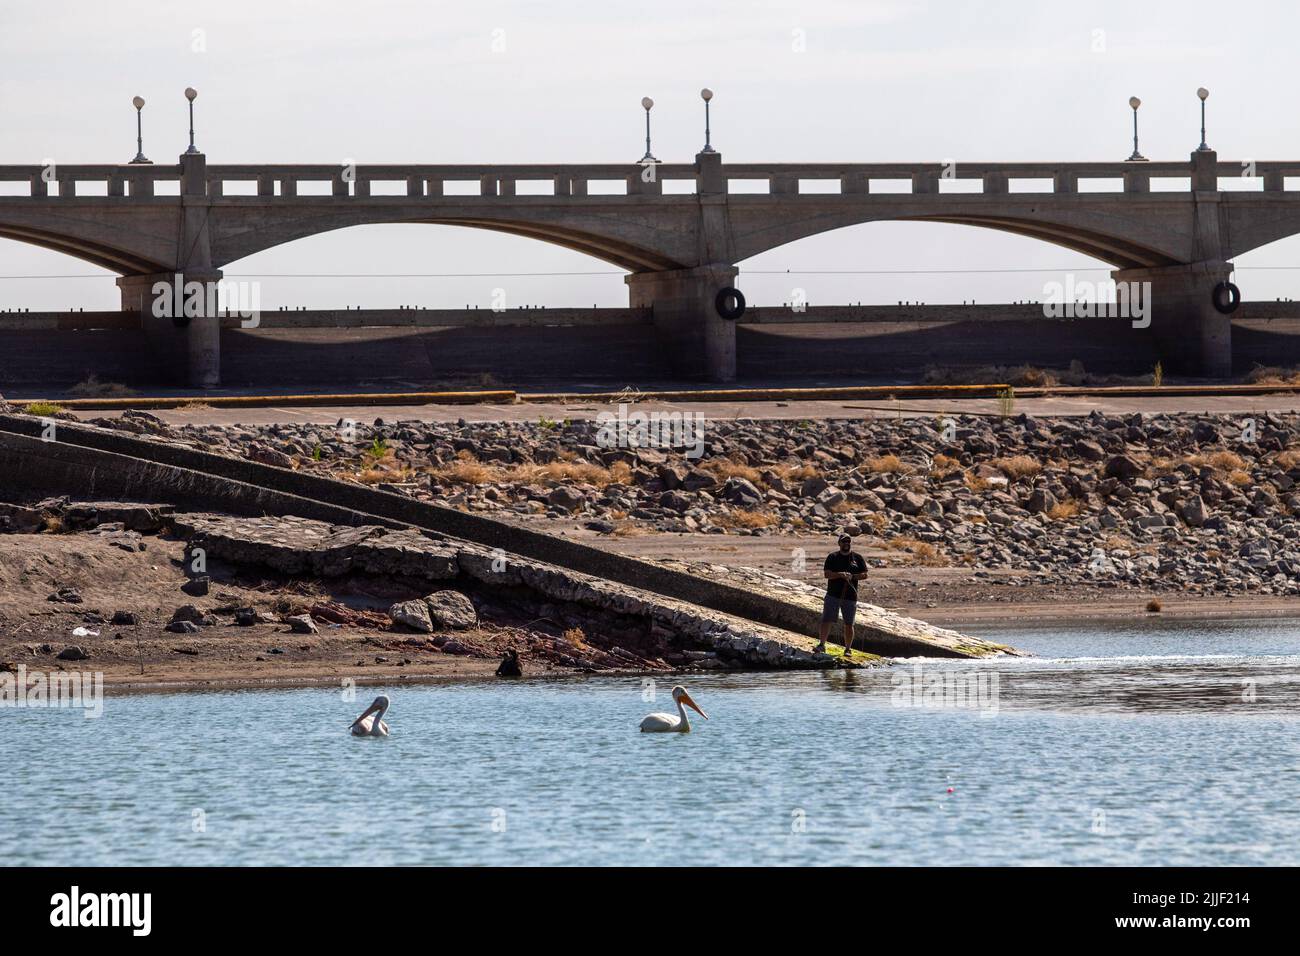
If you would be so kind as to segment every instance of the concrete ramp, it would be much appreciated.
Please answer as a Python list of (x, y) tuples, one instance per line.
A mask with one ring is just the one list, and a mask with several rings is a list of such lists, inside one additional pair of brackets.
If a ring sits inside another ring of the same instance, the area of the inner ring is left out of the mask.
[[(819, 603), (806, 586), (756, 572), (724, 578), (701, 567), (640, 560), (497, 520), (346, 482), (214, 454), (176, 443), (156, 441), (78, 423), (57, 421), (54, 441), (41, 441), (42, 421), (26, 415), (0, 415), (0, 484), (43, 496), (62, 494), (173, 502), (179, 509), (249, 516), (290, 515), (338, 525), (424, 530), (446, 540), (485, 549), (655, 595), (810, 640), (817, 633)], [(884, 656), (975, 657), (1017, 652), (1013, 649), (863, 605), (858, 630), (861, 650)]]

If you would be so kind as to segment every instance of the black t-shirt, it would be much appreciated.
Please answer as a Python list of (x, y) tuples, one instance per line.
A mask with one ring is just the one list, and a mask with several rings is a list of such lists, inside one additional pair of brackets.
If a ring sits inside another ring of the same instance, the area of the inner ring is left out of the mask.
[[(837, 551), (827, 556), (824, 566), (824, 571), (843, 572), (851, 572), (855, 574), (865, 573), (867, 569), (863, 558), (855, 552), (844, 553)], [(838, 578), (827, 580), (827, 594), (835, 598), (856, 600), (858, 582), (851, 582)]]

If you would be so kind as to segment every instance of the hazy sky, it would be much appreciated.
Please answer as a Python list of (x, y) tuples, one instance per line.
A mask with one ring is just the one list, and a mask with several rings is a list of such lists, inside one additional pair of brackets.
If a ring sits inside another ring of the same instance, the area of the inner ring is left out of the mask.
[[(133, 95), (145, 96), (145, 154), (172, 163), (186, 145), (185, 86), (197, 87), (196, 138), (211, 162), (619, 162), (639, 159), (644, 147), (642, 95), (654, 96), (654, 152), (665, 161), (690, 162), (703, 141), (702, 85), (713, 88), (713, 142), (727, 161), (1123, 160), (1132, 148), (1128, 96), (1141, 96), (1141, 149), (1150, 159), (1184, 159), (1199, 141), (1198, 85), (1210, 88), (1208, 140), (1223, 160), (1300, 158), (1294, 45), (1300, 14), (1294, 0), (1260, 0), (1245, 18), (1202, 0), (1119, 2), (841, 0), (458, 3), (250, 0), (5, 3), (0, 16), (0, 163), (128, 161), (135, 153)], [(451, 226), (407, 225), (348, 229), (282, 246), (227, 266), (226, 275), (261, 276), (262, 306), (488, 306), (495, 288), (505, 288), (508, 305), (625, 305), (623, 274), (605, 263), (540, 242)], [(1098, 265), (1084, 256), (1040, 242), (965, 226), (877, 222), (802, 240), (741, 263), (741, 286), (756, 304), (780, 303), (801, 287), (812, 303), (999, 300), (1038, 298), (1051, 274), (967, 270), (1064, 269)], [(0, 239), (0, 308), (118, 308), (110, 274), (78, 260)], [(1247, 266), (1300, 266), (1300, 242), (1289, 240), (1240, 258), (1237, 280), (1247, 298), (1300, 297), (1300, 271), (1250, 270)], [(595, 272), (585, 277), (350, 278), (378, 273), (518, 273)], [(891, 275), (799, 276), (798, 270), (898, 271)], [(326, 275), (311, 279), (271, 278), (301, 272)], [(955, 270), (947, 274), (904, 274), (909, 270)], [(7, 278), (31, 275), (99, 278)]]

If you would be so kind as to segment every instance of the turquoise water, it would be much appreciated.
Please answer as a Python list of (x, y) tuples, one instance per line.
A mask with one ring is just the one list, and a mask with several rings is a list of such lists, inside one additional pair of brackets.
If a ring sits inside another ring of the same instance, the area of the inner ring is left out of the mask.
[[(712, 720), (694, 719), (690, 735), (641, 735), (636, 728), (645, 712), (671, 709), (666, 682), (648, 704), (639, 677), (361, 687), (351, 702), (336, 688), (108, 696), (101, 719), (87, 720), (77, 710), (0, 709), (0, 750), (8, 757), (0, 820), (6, 863), (96, 865), (159, 864), (1283, 864), (1300, 864), (1300, 625), (1268, 622), (1175, 626), (1145, 623), (1124, 629), (1067, 628), (997, 635), (1040, 656), (984, 662), (922, 662), (922, 675), (997, 676), (996, 699), (986, 694), (975, 708), (899, 706), (901, 675), (915, 676), (912, 662), (890, 671), (690, 677), (689, 688)], [(351, 739), (346, 726), (380, 690), (392, 696), (390, 739)]]

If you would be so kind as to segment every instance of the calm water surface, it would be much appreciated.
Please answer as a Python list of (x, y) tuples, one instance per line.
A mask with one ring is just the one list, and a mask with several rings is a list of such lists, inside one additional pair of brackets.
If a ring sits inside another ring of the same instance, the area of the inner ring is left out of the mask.
[[(671, 709), (666, 682), (648, 704), (639, 677), (360, 688), (351, 703), (336, 689), (131, 694), (107, 697), (102, 719), (88, 720), (75, 710), (0, 709), (0, 744), (8, 772), (0, 807), (5, 863), (100, 865), (149, 864), (1299, 864), (1300, 855), (1300, 624), (1289, 622), (1143, 623), (989, 633), (1038, 654), (1034, 659), (921, 663), (920, 677), (984, 675), (982, 707), (900, 706), (901, 681), (917, 677), (913, 662), (872, 672), (691, 677), (688, 686), (710, 716), (689, 735), (640, 735), (637, 723), (647, 711)], [(380, 689), (393, 697), (388, 740), (351, 739), (346, 725)]]

